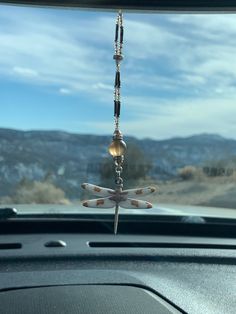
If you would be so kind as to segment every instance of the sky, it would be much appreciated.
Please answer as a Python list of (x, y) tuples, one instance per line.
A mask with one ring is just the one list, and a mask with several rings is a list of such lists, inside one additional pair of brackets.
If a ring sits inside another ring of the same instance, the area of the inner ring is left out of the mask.
[[(0, 127), (28, 130), (36, 129), (55, 130), (63, 130), (74, 133), (99, 134), (112, 134), (114, 128), (113, 105), (113, 90), (115, 67), (113, 59), (114, 49), (114, 29), (116, 17), (116, 12), (89, 11), (83, 10), (23, 7), (0, 5)], [(131, 135), (140, 138), (149, 138), (160, 139), (204, 133), (212, 133), (236, 139), (236, 15), (226, 14), (203, 15), (185, 14), (150, 14), (124, 13), (124, 60), (121, 65), (122, 100), (121, 117), (121, 129), (124, 135)]]

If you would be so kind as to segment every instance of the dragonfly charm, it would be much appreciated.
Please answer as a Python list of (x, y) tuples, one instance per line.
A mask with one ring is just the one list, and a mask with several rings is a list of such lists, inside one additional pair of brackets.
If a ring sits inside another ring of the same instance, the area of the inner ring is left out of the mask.
[(87, 183), (83, 183), (82, 188), (88, 191), (97, 196), (102, 196), (102, 198), (95, 199), (89, 200), (83, 202), (83, 206), (91, 208), (116, 208), (115, 214), (114, 231), (115, 235), (117, 233), (118, 219), (118, 213), (119, 207), (127, 209), (145, 209), (152, 208), (152, 204), (146, 201), (134, 199), (133, 197), (141, 196), (140, 197), (153, 193), (156, 189), (154, 187), (150, 187), (133, 189), (123, 190), (119, 189), (115, 190), (98, 186), (91, 184)]
[(152, 208), (152, 204), (146, 201), (136, 199), (137, 196), (144, 196), (155, 192), (155, 188), (151, 187), (123, 190), (123, 180), (121, 176), (123, 169), (124, 156), (127, 148), (126, 144), (123, 140), (123, 136), (119, 128), (120, 110), (121, 105), (120, 92), (121, 83), (120, 70), (120, 64), (123, 59), (122, 51), (124, 30), (123, 23), (123, 13), (119, 10), (116, 23), (115, 34), (115, 53), (113, 57), (115, 61), (116, 65), (114, 92), (114, 106), (115, 128), (113, 135), (113, 140), (108, 149), (110, 154), (113, 158), (114, 164), (116, 189), (110, 189), (87, 183), (82, 183), (82, 188), (101, 198), (84, 201), (82, 206), (93, 208), (115, 208), (114, 233), (117, 234), (119, 206), (126, 209), (147, 209)]

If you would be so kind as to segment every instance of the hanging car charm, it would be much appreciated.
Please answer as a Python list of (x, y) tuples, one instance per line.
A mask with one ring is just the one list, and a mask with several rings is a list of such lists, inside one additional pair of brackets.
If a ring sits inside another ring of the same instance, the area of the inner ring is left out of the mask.
[(123, 181), (121, 174), (123, 169), (122, 167), (126, 150), (126, 145), (123, 140), (123, 136), (119, 128), (119, 121), (121, 104), (120, 99), (120, 89), (121, 85), (120, 74), (120, 64), (123, 59), (122, 51), (123, 45), (123, 36), (124, 32), (123, 25), (123, 16), (121, 11), (119, 11), (116, 24), (115, 35), (115, 53), (113, 57), (116, 64), (116, 69), (114, 89), (114, 107), (115, 129), (112, 142), (109, 147), (109, 152), (112, 156), (114, 161), (116, 178), (115, 179), (116, 188), (114, 190), (97, 186), (87, 183), (83, 183), (82, 187), (95, 195), (104, 197), (99, 199), (90, 200), (83, 202), (83, 206), (93, 208), (115, 208), (114, 233), (117, 234), (119, 207), (130, 209), (136, 208), (141, 209), (152, 208), (152, 204), (145, 201), (133, 199), (132, 197), (139, 196), (143, 196), (154, 192), (156, 188), (150, 187), (126, 190), (123, 190)]

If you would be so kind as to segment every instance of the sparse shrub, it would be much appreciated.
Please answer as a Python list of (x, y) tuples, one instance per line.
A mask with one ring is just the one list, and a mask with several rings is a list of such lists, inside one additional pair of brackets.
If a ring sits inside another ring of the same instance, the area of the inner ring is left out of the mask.
[(36, 181), (28, 182), (21, 181), (16, 190), (15, 195), (8, 199), (8, 203), (17, 204), (66, 204), (64, 205), (71, 203), (65, 198), (65, 194), (62, 189), (58, 188), (49, 182), (42, 182)]
[(197, 174), (198, 170), (196, 167), (192, 166), (186, 166), (178, 170), (178, 174), (182, 180), (191, 180), (195, 178)]
[(230, 178), (232, 182), (236, 182), (236, 170), (234, 169), (231, 176), (230, 177)]

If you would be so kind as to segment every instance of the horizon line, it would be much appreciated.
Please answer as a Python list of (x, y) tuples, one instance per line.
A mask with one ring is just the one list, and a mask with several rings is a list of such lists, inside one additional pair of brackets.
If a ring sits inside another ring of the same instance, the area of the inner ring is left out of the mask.
[[(114, 136), (112, 131), (111, 134), (106, 134), (86, 133), (76, 132), (67, 130), (59, 129), (20, 129), (9, 127), (0, 127), (0, 131), (4, 130), (8, 131), (23, 132), (52, 132), (65, 133), (73, 135), (93, 136), (110, 137)], [(203, 133), (188, 134), (190, 135), (182, 136), (176, 136), (164, 138), (143, 137), (138, 137), (133, 135), (125, 134), (125, 136), (123, 132), (124, 139), (125, 137), (130, 138), (132, 138), (140, 140), (147, 140), (162, 141), (166, 141), (176, 139), (185, 139), (193, 137), (208, 136), (216, 137), (228, 140), (236, 140), (236, 139), (226, 137), (216, 133), (212, 133), (202, 132)]]

